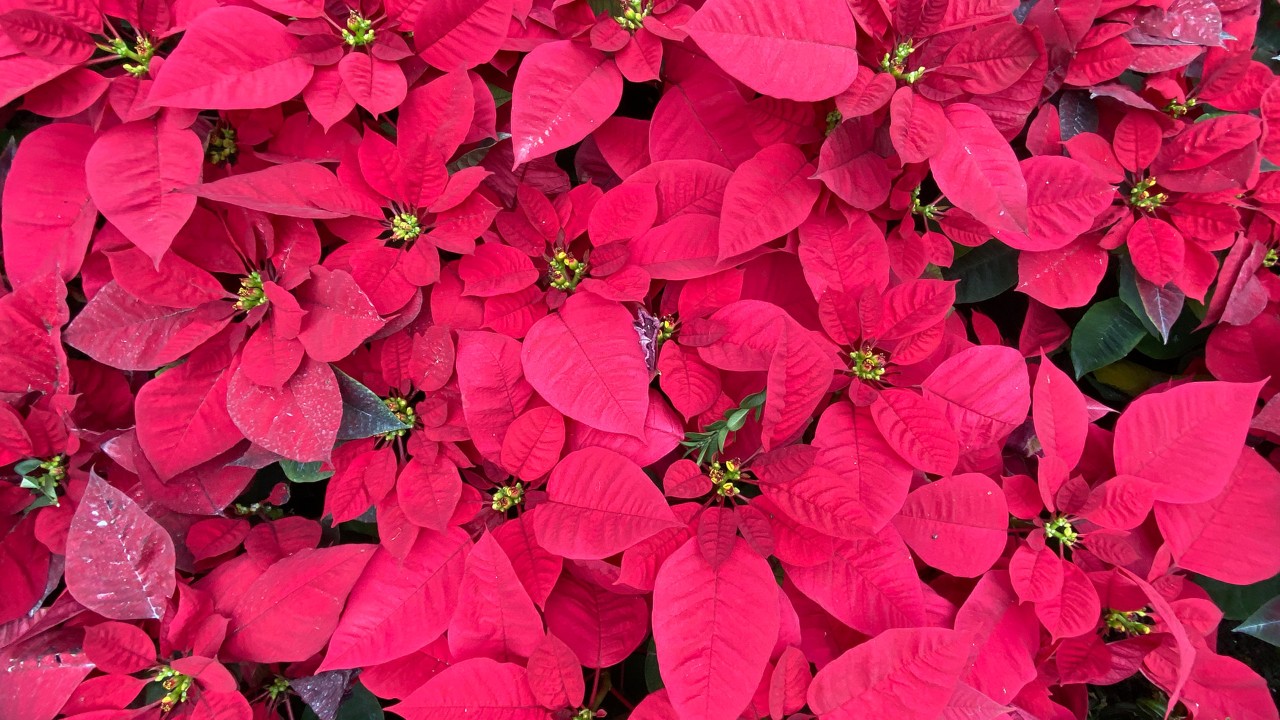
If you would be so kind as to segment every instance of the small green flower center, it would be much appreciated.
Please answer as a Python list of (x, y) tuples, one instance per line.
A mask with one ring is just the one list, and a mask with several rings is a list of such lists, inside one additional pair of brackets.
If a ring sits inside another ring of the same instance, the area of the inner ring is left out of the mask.
[(522, 484), (517, 482), (512, 485), (498, 488), (493, 497), (491, 505), (492, 509), (496, 512), (505, 513), (518, 505), (524, 503), (525, 492)]
[(653, 7), (653, 0), (618, 0), (617, 12), (612, 16), (618, 24), (628, 31), (633, 33), (642, 27), (644, 19), (651, 14)]
[(39, 496), (28, 509), (59, 505), (57, 493), (61, 483), (66, 477), (66, 458), (61, 454), (45, 460), (31, 458), (15, 464), (15, 471), (21, 476), (20, 487), (31, 490)]
[(1135, 183), (1129, 192), (1129, 204), (1138, 209), (1148, 212), (1152, 212), (1163, 204), (1169, 197), (1163, 192), (1156, 193), (1152, 192), (1156, 184), (1156, 178), (1151, 177)]
[(566, 292), (572, 292), (587, 273), (588, 266), (585, 260), (580, 261), (571, 253), (563, 249), (558, 249), (551, 257), (547, 258), (549, 268), (548, 275), (551, 287)]
[(276, 676), (265, 690), (272, 701), (277, 701), (283, 695), (288, 692), (290, 686), (288, 680), (280, 676)]
[(1280, 255), (1275, 248), (1273, 248), (1268, 250), (1262, 262), (1263, 267), (1268, 268), (1274, 268), (1280, 260)]
[(99, 48), (120, 58), (133, 61), (122, 65), (123, 69), (133, 77), (141, 77), (149, 71), (149, 62), (155, 54), (156, 48), (148, 37), (140, 36), (131, 48), (126, 41), (118, 37), (111, 40), (109, 44), (98, 44)]
[(238, 152), (236, 140), (236, 131), (230, 127), (221, 127), (213, 129), (208, 138), (206, 152), (208, 161), (212, 164), (230, 161)]
[(596, 717), (595, 713), (589, 708), (582, 708), (574, 715), (573, 720), (591, 720)]
[(394, 216), (391, 220), (391, 238), (396, 241), (405, 242), (410, 242), (418, 238), (423, 233), (420, 221), (416, 213), (403, 212)]
[(826, 125), (825, 133), (828, 137), (843, 121), (843, 114), (838, 110), (833, 110), (828, 113), (825, 119)]
[(717, 495), (728, 498), (736, 496), (740, 493), (740, 488), (735, 484), (743, 478), (739, 461), (735, 459), (723, 463), (716, 461), (711, 464), (708, 474), (711, 479)]
[(1074, 545), (1079, 539), (1078, 533), (1064, 515), (1057, 514), (1053, 516), (1045, 526), (1045, 532), (1046, 536), (1056, 540), (1065, 546), (1070, 547)]
[[(412, 427), (417, 423), (416, 411), (409, 401), (402, 397), (391, 397), (384, 400), (384, 404), (397, 418), (404, 425)], [(389, 441), (406, 436), (410, 431), (407, 427), (389, 432), (383, 435), (383, 439)]]
[(878, 381), (882, 379), (886, 371), (887, 358), (885, 354), (874, 352), (869, 346), (862, 349), (851, 351), (849, 355), (851, 360), (851, 372), (860, 379), (866, 381)]
[(356, 47), (365, 46), (374, 42), (376, 32), (373, 28), (372, 22), (353, 10), (346, 23), (346, 28), (341, 31), (342, 38), (349, 46)]
[(939, 198), (930, 203), (926, 204), (921, 202), (920, 197), (921, 188), (918, 186), (912, 190), (910, 212), (914, 215), (918, 215), (928, 220), (935, 220), (940, 212), (947, 208), (938, 205), (942, 198)]
[(241, 286), (237, 293), (239, 300), (235, 303), (236, 310), (247, 311), (266, 303), (267, 299), (263, 286), (263, 281), (259, 272), (254, 271), (240, 281)]
[(231, 506), (234, 514), (241, 517), (256, 516), (261, 516), (272, 520), (279, 519), (284, 516), (284, 511), (280, 508), (266, 502), (255, 502), (247, 505), (236, 503)]
[(1110, 610), (1104, 613), (1103, 620), (1105, 626), (1110, 630), (1129, 636), (1147, 635), (1152, 631), (1150, 614), (1145, 610), (1125, 611)]
[(674, 315), (666, 315), (661, 318), (657, 339), (660, 344), (672, 338), (676, 332), (677, 324)]
[(898, 44), (892, 53), (886, 53), (881, 61), (881, 68), (883, 72), (887, 72), (896, 79), (913, 85), (925, 74), (926, 70), (923, 66), (909, 72), (906, 68), (906, 62), (916, 49), (912, 41), (908, 40)]
[(159, 669), (153, 680), (161, 684), (164, 689), (169, 692), (161, 699), (160, 704), (161, 711), (166, 713), (172, 710), (176, 705), (186, 701), (194, 681), (193, 677), (182, 674), (171, 667), (166, 666)]
[(1189, 98), (1184, 102), (1180, 102), (1176, 100), (1172, 100), (1164, 107), (1164, 111), (1172, 117), (1176, 119), (1185, 116), (1190, 110), (1198, 105), (1198, 99), (1194, 98)]

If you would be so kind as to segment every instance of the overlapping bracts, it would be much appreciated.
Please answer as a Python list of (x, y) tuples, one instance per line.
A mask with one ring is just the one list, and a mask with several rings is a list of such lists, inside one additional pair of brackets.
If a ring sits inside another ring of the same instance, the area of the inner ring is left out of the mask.
[[(1123, 681), (1142, 706), (1193, 720), (1278, 718), (1266, 680), (1217, 648), (1222, 613), (1205, 587), (1255, 584), (1280, 573), (1280, 285), (1274, 273), (1280, 213), (1280, 86), (1270, 66), (1276, 19), (1255, 0), (391, 0), (350, 5), (309, 0), (0, 0), (0, 114), (6, 121), (0, 204), (0, 717), (11, 720), (443, 718), (700, 720), (840, 718), (1083, 720)], [(1249, 632), (1276, 639), (1265, 608)]]

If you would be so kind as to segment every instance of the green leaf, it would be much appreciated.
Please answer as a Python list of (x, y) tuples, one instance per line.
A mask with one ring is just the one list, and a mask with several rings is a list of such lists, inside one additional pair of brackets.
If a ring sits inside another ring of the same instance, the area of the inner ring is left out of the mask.
[(337, 440), (348, 440), (366, 438), (412, 427), (403, 423), (385, 404), (380, 397), (354, 379), (334, 368), (343, 403), (343, 413), (337, 436)]
[(287, 478), (293, 483), (312, 483), (327, 479), (333, 475), (333, 471), (322, 471), (321, 467), (323, 463), (319, 461), (304, 463), (288, 460), (281, 460), (279, 464)]
[(37, 458), (30, 458), (17, 463), (14, 467), (14, 472), (19, 475), (27, 475), (38, 468), (42, 461)]
[(1181, 313), (1185, 295), (1178, 291), (1165, 291), (1159, 290), (1149, 282), (1140, 281), (1128, 256), (1122, 256), (1119, 271), (1119, 296), (1141, 322), (1149, 333), (1167, 343), (1170, 329)]
[(952, 265), (942, 270), (942, 277), (947, 280), (959, 280), (956, 290), (956, 304), (976, 303), (993, 298), (1015, 286), (1018, 277), (1017, 251), (999, 242), (987, 242), (956, 259)]
[(1137, 347), (1138, 352), (1153, 359), (1160, 360), (1168, 360), (1181, 358), (1203, 347), (1209, 334), (1209, 329), (1198, 330), (1199, 321), (1191, 310), (1185, 310), (1171, 328), (1168, 343), (1163, 343), (1157, 338), (1150, 335), (1145, 336)]
[(451, 175), (463, 170), (480, 164), (488, 154), (491, 148), (499, 142), (511, 137), (510, 133), (499, 132), (497, 139), (489, 138), (480, 141), (479, 145), (447, 165), (447, 171)]
[(648, 644), (648, 648), (645, 657), (645, 676), (646, 686), (650, 694), (656, 692), (665, 687), (659, 668), (656, 651), (656, 645), (651, 639)]
[(1241, 621), (1249, 617), (1272, 598), (1280, 594), (1280, 574), (1267, 580), (1247, 586), (1233, 585), (1202, 576), (1195, 576), (1195, 582), (1208, 592), (1211, 598), (1222, 610), (1226, 619)]
[(1280, 596), (1276, 596), (1266, 603), (1239, 625), (1233, 631), (1250, 635), (1276, 646), (1280, 646)]
[[(364, 686), (357, 683), (352, 688), (347, 698), (344, 699), (338, 709), (335, 720), (384, 720), (385, 716), (377, 698), (368, 690)], [(300, 715), (300, 720), (320, 720), (314, 711), (309, 706)]]
[(1097, 369), (1122, 359), (1133, 350), (1147, 333), (1141, 322), (1134, 315), (1120, 298), (1110, 298), (1091, 307), (1081, 319), (1072, 333), (1070, 355), (1077, 379)]
[(494, 99), (496, 107), (501, 107), (511, 100), (512, 95), (511, 92), (498, 86), (491, 84), (486, 85)]

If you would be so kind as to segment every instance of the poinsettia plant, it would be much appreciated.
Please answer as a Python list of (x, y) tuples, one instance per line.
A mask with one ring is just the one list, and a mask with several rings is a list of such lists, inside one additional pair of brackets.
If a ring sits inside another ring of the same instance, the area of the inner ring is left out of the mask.
[(1273, 666), (1280, 587), (1280, 205), (1280, 11), (1258, 0), (389, 0), (0, 0), (0, 704), (2, 720), (538, 719), (777, 720), (877, 718), (1007, 720), (1134, 718), (1277, 720)]

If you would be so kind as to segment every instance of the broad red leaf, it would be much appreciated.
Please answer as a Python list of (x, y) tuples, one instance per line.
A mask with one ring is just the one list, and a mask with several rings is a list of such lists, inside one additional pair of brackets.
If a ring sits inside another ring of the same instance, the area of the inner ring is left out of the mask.
[(456, 606), (465, 560), (472, 544), (464, 532), (453, 529), (443, 533), (421, 532), (403, 559), (397, 559), (384, 548), (376, 549), (347, 600), (346, 608), (332, 635), (321, 670), (333, 670), (373, 665), (404, 656), (431, 643), (445, 631)]
[(1185, 241), (1180, 232), (1170, 224), (1159, 219), (1144, 215), (1137, 220), (1129, 230), (1126, 237), (1126, 243), (1136, 270), (1144, 278), (1154, 284), (1162, 286), (1178, 278), (1183, 268), (1185, 255)]
[(579, 43), (565, 40), (542, 44), (525, 56), (513, 87), (511, 117), (515, 167), (577, 143), (602, 124), (616, 109), (622, 95), (622, 76), (611, 58), (604, 53)]
[(150, 304), (137, 300), (112, 280), (101, 289), (68, 327), (64, 336), (67, 343), (108, 366), (129, 370), (153, 370), (182, 357), (216, 334), (231, 320), (234, 310), (229, 303), (211, 302), (189, 309), (178, 309)]
[(352, 216), (381, 219), (381, 208), (366, 194), (354, 192), (342, 184), (334, 174), (318, 164), (307, 162), (295, 162), (269, 166), (264, 169), (230, 176), (211, 182), (191, 187), (185, 190), (206, 199), (287, 217), (331, 219)]
[(240, 372), (233, 373), (228, 386), (228, 414), (244, 436), (260, 446), (287, 458), (302, 462), (329, 459), (343, 415), (341, 395), (332, 369), (328, 365), (306, 358), (298, 370), (280, 389), (253, 384)]
[(13, 284), (26, 282), (54, 271), (69, 281), (79, 273), (98, 214), (87, 186), (85, 160), (96, 138), (91, 128), (79, 124), (59, 123), (40, 127), (24, 138), (9, 168), (0, 207), (0, 239), (3, 243), (5, 271)]
[(540, 320), (528, 332), (520, 352), (523, 370), (529, 382), (547, 402), (567, 416), (599, 430), (642, 437), (649, 404), (647, 388), (649, 381), (648, 369), (629, 312), (619, 303), (604, 300), (590, 293), (576, 293), (556, 312)]
[(813, 467), (792, 480), (762, 485), (762, 493), (790, 518), (805, 526), (831, 536), (852, 539), (864, 538), (874, 530), (863, 501), (860, 485), (825, 467)]
[(303, 549), (276, 562), (243, 590), (230, 610), (230, 620), (221, 656), (228, 660), (244, 660), (258, 662), (289, 662), (305, 660), (322, 649), (333, 632), (349, 592), (374, 553), (371, 545), (344, 545), (322, 549)]
[(158, 265), (176, 235), (194, 211), (197, 198), (176, 190), (199, 182), (204, 161), (204, 149), (196, 133), (173, 122), (152, 119), (117, 126), (101, 135), (87, 156), (85, 170), (88, 187), (98, 208), (108, 220)]
[(946, 117), (938, 104), (916, 94), (908, 87), (904, 86), (895, 92), (890, 102), (890, 140), (904, 163), (916, 163), (926, 161), (940, 150), (945, 139)]
[(499, 663), (487, 658), (472, 658), (449, 667), (390, 709), (407, 720), (439, 720), (462, 717), (478, 720), (546, 720), (551, 716), (539, 703), (530, 686), (526, 671), (522, 666), (509, 663)]
[(542, 705), (548, 709), (571, 708), (581, 706), (586, 689), (582, 669), (574, 652), (553, 634), (548, 634), (541, 640), (528, 660), (528, 670), (531, 689)]
[(769, 683), (769, 704), (771, 717), (780, 718), (799, 710), (807, 703), (807, 692), (813, 678), (809, 662), (805, 657), (803, 651), (795, 646), (789, 646), (779, 656)]
[(1068, 468), (1074, 468), (1080, 460), (1084, 451), (1089, 428), (1089, 419), (1086, 399), (1079, 389), (1063, 371), (1042, 355), (1033, 390), (1033, 417), (1037, 436), (1046, 453), (1062, 460)]
[(582, 664), (590, 668), (604, 668), (617, 664), (637, 649), (649, 634), (649, 613), (643, 596), (616, 594), (593, 583), (576, 580), (572, 575), (566, 574), (554, 588), (546, 601), (546, 619), (549, 631), (562, 638), (573, 650)]
[(511, 425), (503, 441), (501, 458), (503, 467), (514, 476), (529, 482), (535, 481), (546, 475), (555, 465), (564, 446), (565, 434), (564, 417), (551, 407), (532, 408), (520, 416)]
[(538, 280), (539, 274), (529, 257), (515, 248), (498, 243), (485, 243), (478, 246), (473, 254), (462, 258), (458, 265), (458, 273), (465, 285), (464, 295), (492, 297), (521, 290), (532, 285)]
[(715, 569), (704, 558), (696, 539), (691, 539), (664, 562), (656, 578), (653, 603), (653, 631), (661, 674), (672, 703), (680, 715), (715, 720), (734, 720), (747, 706), (762, 677), (779, 630), (778, 594), (769, 565), (742, 540), (738, 540), (728, 558)]
[(792, 438), (808, 424), (814, 412), (831, 385), (831, 361), (809, 331), (793, 326), (784, 326), (770, 364), (766, 383), (767, 395), (762, 415), (761, 445), (766, 451)]
[(658, 357), (659, 384), (674, 408), (687, 419), (707, 411), (720, 396), (721, 382), (719, 373), (698, 359), (696, 354), (684, 349), (674, 341), (662, 344)]
[(513, 521), (503, 523), (493, 530), (493, 534), (512, 561), (513, 566), (530, 596), (539, 607), (544, 606), (562, 571), (564, 559), (548, 551), (538, 543), (527, 513)]
[(820, 298), (829, 290), (858, 296), (864, 288), (869, 287), (880, 293), (888, 286), (890, 270), (888, 249), (883, 234), (867, 216), (858, 214), (850, 224), (842, 216), (829, 214), (824, 217), (815, 216), (800, 227), (798, 255), (801, 261), (806, 279), (816, 298)]
[(1020, 166), (1028, 190), (1028, 243), (1013, 244), (1021, 249), (1042, 251), (1064, 247), (1091, 228), (1096, 217), (1109, 207), (1117, 192), (1112, 186), (1095, 176), (1088, 166), (1078, 160), (1057, 156), (1037, 156), (1021, 161)]
[(547, 499), (535, 509), (532, 522), (539, 543), (550, 551), (571, 559), (601, 559), (622, 551), (662, 530), (679, 525), (660, 490), (635, 463), (614, 451), (601, 448), (586, 448), (567, 455), (552, 472), (547, 485)]
[(0, 713), (8, 720), (52, 720), (71, 697), (82, 681), (95, 668), (81, 647), (82, 635), (77, 629), (63, 628), (36, 635), (12, 644), (0, 651), (0, 662), (6, 670), (0, 677)]
[(340, 76), (347, 91), (358, 105), (375, 115), (381, 115), (398, 107), (405, 99), (407, 91), (407, 82), (403, 72), (397, 64), (366, 53), (352, 52), (345, 55), (338, 65)]
[(810, 179), (815, 169), (797, 147), (786, 144), (777, 144), (764, 149), (738, 167), (726, 188), (719, 232), (719, 256), (722, 260), (748, 251), (784, 235), (798, 227), (808, 215), (820, 189), (820, 184)]
[(414, 43), (420, 56), (429, 64), (446, 72), (474, 67), (491, 60), (506, 38), (513, 7), (513, 0), (447, 0), (428, 5), (421, 3), (414, 26)]
[(246, 7), (215, 7), (200, 14), (188, 24), (180, 43), (167, 57), (148, 95), (148, 103), (164, 107), (234, 109), (266, 108), (289, 100), (302, 91), (312, 77), (313, 67), (297, 54), (298, 39), (271, 17)]
[(313, 267), (311, 280), (296, 291), (297, 300), (306, 312), (297, 336), (311, 358), (323, 362), (334, 362), (344, 358), (385, 324), (364, 292), (349, 274), (340, 270), (331, 271)]
[(500, 660), (529, 657), (543, 638), (542, 619), (516, 574), (508, 557), (491, 534), (484, 534), (476, 543), (466, 560), (456, 607), (449, 625), (448, 636), (450, 651), (457, 657), (485, 656)]
[(325, 495), (324, 513), (332, 517), (335, 524), (354, 520), (382, 499), (396, 484), (396, 460), (394, 452), (388, 449), (374, 450), (374, 442), (365, 440), (346, 443), (335, 450), (332, 461), (335, 471), (328, 483)]
[(1066, 308), (1084, 306), (1093, 297), (1107, 270), (1109, 255), (1098, 243), (1095, 236), (1083, 235), (1067, 246), (1058, 250), (1041, 252), (1023, 251), (1018, 257), (1019, 290), (1052, 308)]
[(971, 104), (959, 103), (946, 107), (948, 125), (942, 150), (933, 157), (930, 164), (939, 188), (948, 200), (987, 226), (997, 239), (1005, 240), (1017, 247), (1018, 238), (1026, 233), (1028, 226), (1028, 197), (1027, 186), (1014, 153), (983, 110)]
[(868, 635), (875, 635), (892, 628), (915, 627), (925, 624), (925, 601), (922, 587), (910, 553), (894, 527), (886, 527), (869, 540), (838, 542), (829, 560), (807, 567), (784, 565), (788, 577), (800, 591), (845, 625)]
[(1015, 349), (996, 346), (972, 347), (953, 356), (937, 368), (922, 384), (926, 396), (947, 418), (959, 437), (962, 455), (985, 449), (1003, 440), (1012, 430), (1026, 419), (1030, 404), (1029, 380), (1024, 360)]
[(89, 658), (99, 670), (110, 673), (131, 674), (153, 667), (156, 663), (157, 651), (154, 643), (145, 631), (136, 626), (118, 622), (107, 622), (87, 628), (85, 632), (84, 649)]
[(0, 600), (0, 619), (7, 623), (25, 618), (41, 603), (46, 594), (52, 557), (50, 551), (37, 537), (35, 532), (37, 516), (31, 515), (26, 520), (19, 522), (0, 539), (0, 574), (9, 579), (8, 591)]
[(903, 508), (894, 520), (894, 525), (907, 543), (925, 563), (956, 577), (976, 577), (989, 570), (1004, 551), (1007, 538), (1008, 510), (1003, 492), (991, 479), (981, 474), (969, 473), (940, 479), (910, 493)]
[[(815, 469), (825, 469), (839, 478), (839, 484), (848, 487), (836, 496), (850, 498), (849, 519), (845, 522), (864, 523), (872, 533), (887, 524), (900, 508), (910, 486), (913, 468), (898, 456), (877, 429), (868, 409), (857, 408), (846, 402), (832, 404), (820, 418), (813, 444), (820, 449)], [(846, 534), (842, 536), (856, 539), (861, 536)]]
[(512, 338), (488, 332), (467, 331), (459, 333), (456, 360), (458, 380), (462, 406), (472, 441), (480, 452), (493, 459), (499, 459), (504, 438), (509, 427), (524, 409), (533, 392), (523, 375), (520, 359), (522, 344)]
[(440, 532), (447, 527), (457, 507), (463, 491), (463, 482), (456, 466), (448, 458), (440, 457), (429, 459), (420, 457), (412, 459), (404, 466), (396, 480), (397, 501), (400, 509), (408, 520), (417, 526)]
[(1064, 573), (1062, 566), (1065, 561), (1060, 558), (1054, 549), (1046, 545), (1034, 549), (1026, 544), (1020, 544), (1009, 560), (1009, 571), (1012, 587), (1022, 602), (1038, 602), (1050, 599), (1061, 592)]
[(904, 389), (890, 388), (880, 393), (871, 407), (871, 414), (881, 434), (900, 456), (915, 467), (932, 474), (947, 475), (954, 470), (959, 459), (958, 439), (945, 417), (916, 392)]
[(764, 95), (799, 101), (816, 101), (833, 97), (848, 87), (856, 76), (858, 65), (855, 48), (857, 39), (856, 25), (847, 5), (837, 0), (816, 0), (807, 4), (803, 13), (791, 12), (787, 7), (762, 0), (709, 0), (686, 26), (687, 31), (710, 58), (736, 79)]
[(893, 180), (893, 175), (886, 160), (874, 147), (874, 126), (864, 120), (856, 119), (839, 124), (823, 143), (819, 156), (816, 176), (842, 200), (857, 209), (871, 210), (881, 205), (889, 195)]
[(68, 591), (82, 605), (104, 617), (120, 620), (135, 619), (157, 619), (163, 616), (165, 603), (175, 590), (175, 548), (169, 533), (143, 511), (130, 497), (93, 474), (72, 520), (67, 539), (66, 578)]
[(187, 361), (150, 381), (139, 390), (135, 402), (138, 442), (160, 479), (166, 480), (216, 457), (234, 446), (243, 437), (227, 413), (227, 390), (231, 374), (226, 370), (232, 356), (229, 348), (215, 346), (192, 354)]
[(1061, 566), (1063, 573), (1063, 580), (1060, 592), (1036, 603), (1036, 614), (1054, 639), (1076, 637), (1092, 631), (1097, 627), (1102, 608), (1097, 592), (1087, 575), (1075, 563), (1063, 562)]
[(1222, 492), (1236, 466), (1252, 415), (1260, 385), (1213, 382), (1187, 384), (1162, 392), (1145, 395), (1134, 401), (1116, 423), (1115, 446), (1115, 465), (1117, 473), (1142, 477), (1156, 484), (1156, 500), (1177, 503), (1200, 503), (1210, 500)]
[(870, 717), (891, 717), (915, 720), (928, 720), (939, 717), (954, 692), (969, 656), (969, 638), (961, 632), (938, 628), (889, 630), (846, 652), (818, 672), (809, 688), (808, 699), (810, 708), (824, 718), (847, 719)]
[(453, 375), (456, 356), (454, 341), (448, 327), (433, 324), (422, 333), (413, 336), (409, 370), (412, 382), (416, 388), (425, 392), (434, 392), (442, 388)]
[(27, 55), (63, 65), (79, 65), (91, 57), (95, 48), (94, 40), (85, 30), (67, 19), (44, 12), (19, 6), (3, 14), (3, 30), (10, 40)]
[[(1280, 571), (1280, 562), (1272, 552), (1259, 552), (1264, 548), (1273, 546), (1280, 534), (1280, 526), (1273, 511), (1280, 493), (1280, 474), (1252, 448), (1245, 448), (1220, 494), (1206, 502), (1191, 504), (1155, 503), (1155, 514), (1158, 525), (1180, 567), (1232, 584), (1246, 585), (1262, 581)], [(1248, 527), (1247, 533), (1239, 530)]]

